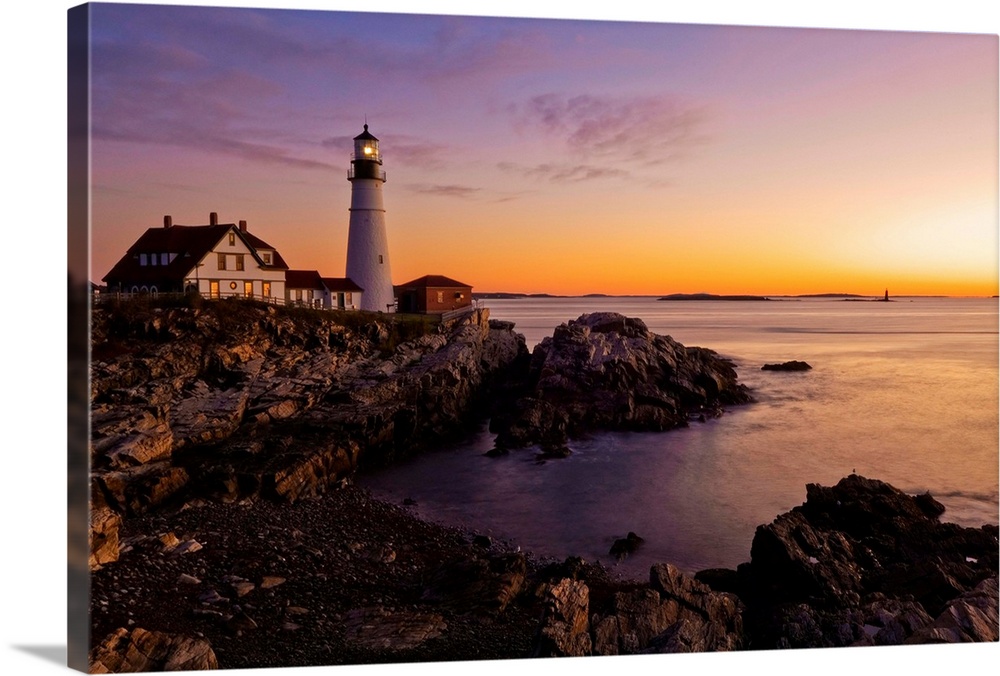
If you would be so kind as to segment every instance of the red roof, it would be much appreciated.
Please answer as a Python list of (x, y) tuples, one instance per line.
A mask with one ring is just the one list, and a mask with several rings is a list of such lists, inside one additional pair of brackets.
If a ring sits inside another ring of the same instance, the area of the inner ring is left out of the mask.
[(323, 277), (322, 282), (329, 291), (344, 292), (361, 292), (364, 290), (349, 278), (337, 278)]
[(397, 288), (406, 287), (420, 287), (443, 288), (467, 288), (471, 289), (472, 286), (441, 275), (426, 275), (403, 284), (396, 285)]
[[(193, 271), (196, 264), (204, 258), (222, 239), (231, 230), (235, 231), (253, 253), (258, 265), (264, 269), (287, 269), (287, 265), (273, 247), (259, 238), (239, 229), (235, 224), (216, 224), (218, 225), (156, 227), (147, 229), (102, 280), (109, 284), (121, 283), (134, 284), (160, 284), (179, 283)], [(168, 265), (140, 265), (140, 254), (153, 255), (162, 253), (177, 254)], [(258, 247), (274, 251), (271, 264), (266, 266), (256, 253)]]
[(314, 270), (287, 270), (285, 276), (285, 284), (287, 289), (308, 289), (323, 290), (325, 287), (318, 271)]

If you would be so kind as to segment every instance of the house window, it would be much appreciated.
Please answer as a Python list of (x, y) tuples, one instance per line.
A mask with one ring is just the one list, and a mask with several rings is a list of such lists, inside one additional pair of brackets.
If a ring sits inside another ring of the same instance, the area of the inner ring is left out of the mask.
[(253, 281), (245, 281), (244, 284), (244, 295), (249, 298), (253, 296)]
[(139, 257), (141, 266), (145, 266), (148, 264), (147, 255), (147, 254), (142, 253)]
[(226, 255), (221, 253), (218, 256), (218, 270), (227, 270), (226, 259)]
[(271, 265), (271, 254), (267, 252), (261, 253), (263, 262), (267, 265)]
[(352, 296), (352, 292), (347, 292), (344, 294), (345, 302), (345, 303), (349, 305), (353, 303)]
[(439, 303), (443, 303), (443, 295), (444, 295), (443, 291), (438, 291), (437, 294), (437, 302)]
[(168, 265), (170, 261), (169, 260), (169, 254), (167, 253), (161, 253), (160, 256), (160, 264), (163, 265)]
[(210, 281), (210, 298), (218, 299), (220, 296), (220, 290), (219, 281)]
[(303, 301), (302, 300), (302, 290), (300, 289), (296, 289), (295, 292), (295, 300), (299, 302)]
[(235, 256), (236, 270), (239, 271), (244, 271), (244, 254), (240, 254)]
[(235, 233), (231, 232), (230, 232), (228, 236), (228, 242), (230, 246), (235, 246), (235, 242), (236, 238)]
[(262, 281), (262, 296), (268, 299), (271, 295), (271, 283), (268, 281)]

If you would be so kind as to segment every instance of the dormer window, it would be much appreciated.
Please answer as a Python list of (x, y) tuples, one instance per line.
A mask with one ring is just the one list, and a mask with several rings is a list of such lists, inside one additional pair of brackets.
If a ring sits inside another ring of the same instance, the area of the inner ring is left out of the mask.
[(271, 254), (268, 252), (262, 252), (261, 256), (263, 261), (266, 265), (270, 265), (271, 263)]

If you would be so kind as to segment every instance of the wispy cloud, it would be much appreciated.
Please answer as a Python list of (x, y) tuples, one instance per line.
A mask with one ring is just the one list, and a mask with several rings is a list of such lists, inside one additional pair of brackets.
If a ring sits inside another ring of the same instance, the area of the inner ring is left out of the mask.
[(508, 162), (497, 163), (498, 168), (508, 173), (515, 173), (526, 177), (545, 179), (559, 183), (574, 183), (598, 179), (613, 178), (627, 178), (631, 176), (630, 172), (617, 168), (584, 164), (570, 164), (544, 163), (533, 165), (526, 165)]
[[(580, 157), (607, 161), (636, 163), (646, 166), (662, 164), (682, 156), (692, 145), (705, 140), (704, 124), (707, 113), (702, 109), (682, 102), (671, 96), (642, 96), (619, 98), (603, 97), (586, 94), (574, 96), (548, 93), (533, 97), (523, 104), (513, 104), (509, 109), (516, 127), (522, 130), (540, 130), (552, 138), (562, 141), (566, 148)], [(580, 166), (568, 173), (570, 177), (588, 175)]]
[(470, 199), (481, 195), (483, 191), (479, 188), (467, 186), (451, 184), (447, 185), (435, 184), (407, 184), (406, 188), (415, 192), (432, 195), (439, 196)]

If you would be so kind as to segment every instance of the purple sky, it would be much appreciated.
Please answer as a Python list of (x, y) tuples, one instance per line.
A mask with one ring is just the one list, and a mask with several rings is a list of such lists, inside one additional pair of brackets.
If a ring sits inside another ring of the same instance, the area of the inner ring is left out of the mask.
[(97, 4), (93, 14), (93, 276), (99, 279), (143, 230), (170, 213), (178, 224), (201, 224), (216, 210), (224, 223), (247, 219), (252, 231), (278, 247), (292, 266), (343, 275), (350, 185), (345, 179), (351, 140), (367, 117), (385, 156), (390, 253), (396, 283), (425, 273), (448, 274), (483, 290), (638, 293), (689, 291), (788, 293), (829, 291), (975, 294), (996, 293), (996, 197), (997, 41), (995, 36), (277, 10)]

